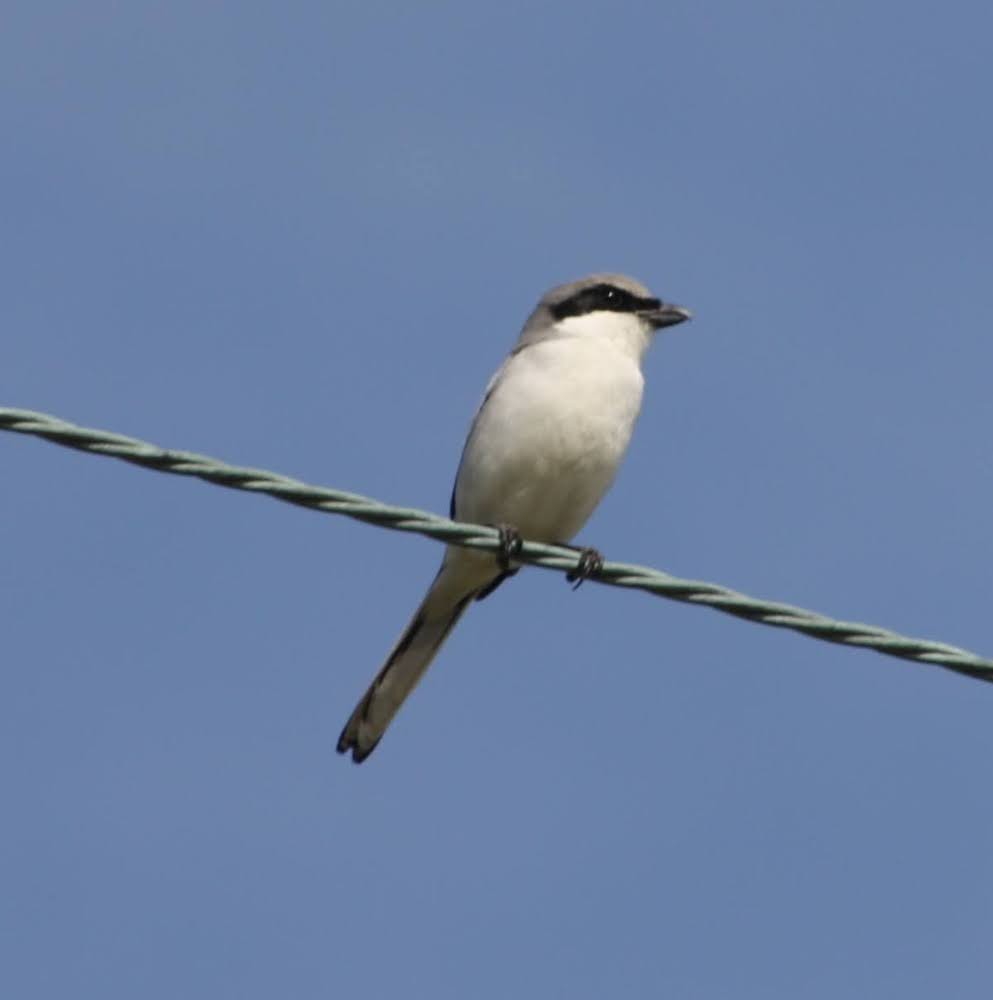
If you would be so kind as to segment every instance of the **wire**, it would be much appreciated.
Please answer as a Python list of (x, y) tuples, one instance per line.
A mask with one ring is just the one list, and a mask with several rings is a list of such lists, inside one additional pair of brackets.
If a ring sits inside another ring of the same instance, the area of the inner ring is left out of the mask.
[[(267, 470), (234, 466), (202, 454), (165, 449), (132, 437), (76, 425), (47, 414), (22, 409), (0, 408), (0, 430), (32, 435), (69, 448), (112, 457), (158, 471), (198, 478), (214, 484), (256, 493), (326, 513), (339, 514), (390, 529), (417, 533), (446, 543), (495, 552), (500, 544), (496, 528), (455, 522), (419, 509), (392, 506), (354, 493), (314, 486)], [(982, 680), (993, 681), (993, 661), (966, 650), (943, 643), (908, 637), (880, 627), (838, 620), (788, 604), (757, 599), (716, 584), (678, 578), (648, 567), (606, 561), (593, 579), (599, 583), (638, 590), (685, 603), (702, 605), (760, 624), (789, 629), (820, 640), (870, 649), (886, 655), (936, 665)], [(580, 555), (571, 548), (525, 541), (515, 560), (565, 573), (577, 569)]]

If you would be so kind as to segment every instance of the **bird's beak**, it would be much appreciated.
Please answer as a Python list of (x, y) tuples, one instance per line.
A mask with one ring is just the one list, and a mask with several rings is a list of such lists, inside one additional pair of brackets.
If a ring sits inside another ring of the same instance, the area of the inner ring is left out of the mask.
[(692, 315), (688, 309), (674, 304), (662, 303), (656, 308), (640, 311), (639, 315), (657, 329), (676, 325), (690, 319)]

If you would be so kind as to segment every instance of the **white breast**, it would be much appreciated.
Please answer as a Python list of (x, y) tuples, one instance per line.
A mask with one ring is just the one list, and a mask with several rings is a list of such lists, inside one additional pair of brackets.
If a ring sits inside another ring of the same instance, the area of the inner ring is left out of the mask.
[(551, 542), (568, 542), (582, 527), (613, 480), (628, 444), (641, 403), (643, 383), (637, 356), (608, 339), (569, 336), (531, 344), (512, 356), (498, 375), (470, 433), (456, 485), (456, 516), (463, 520), (515, 526), (524, 537)]

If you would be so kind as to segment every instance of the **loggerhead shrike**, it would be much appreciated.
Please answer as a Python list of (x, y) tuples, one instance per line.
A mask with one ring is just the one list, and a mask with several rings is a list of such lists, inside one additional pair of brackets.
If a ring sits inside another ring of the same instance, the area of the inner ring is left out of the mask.
[[(452, 495), (450, 515), (455, 520), (498, 526), (502, 537), (499, 555), (449, 545), (428, 593), (344, 727), (336, 747), (359, 764), (372, 753), (399, 708), (420, 679), (470, 602), (486, 597), (518, 568), (511, 559), (522, 538), (566, 545), (583, 526), (614, 479), (629, 442), (643, 395), (642, 357), (659, 329), (681, 323), (691, 316), (686, 309), (663, 302), (639, 282), (618, 274), (596, 274), (548, 290), (528, 319), (512, 352), (490, 381), (466, 440)], [(574, 581), (594, 574), (603, 561), (595, 550), (585, 548)]]

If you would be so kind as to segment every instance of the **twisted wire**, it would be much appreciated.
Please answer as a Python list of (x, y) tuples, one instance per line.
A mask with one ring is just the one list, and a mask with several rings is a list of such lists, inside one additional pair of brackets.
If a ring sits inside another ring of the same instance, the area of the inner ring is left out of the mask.
[[(419, 509), (393, 506), (353, 493), (309, 484), (262, 469), (234, 466), (201, 454), (162, 448), (126, 435), (78, 426), (50, 415), (22, 409), (0, 408), (0, 429), (35, 436), (69, 448), (112, 457), (156, 471), (195, 477), (213, 484), (266, 495), (285, 502), (327, 513), (339, 514), (390, 529), (417, 533), (443, 542), (494, 552), (500, 544), (496, 528), (455, 522)], [(905, 636), (883, 628), (852, 622), (840, 621), (796, 606), (754, 598), (713, 583), (682, 579), (648, 567), (606, 561), (594, 581), (637, 590), (678, 601), (704, 606), (757, 623), (791, 630), (828, 642), (864, 648), (898, 658), (935, 665), (982, 680), (993, 681), (993, 660), (948, 644)], [(577, 569), (579, 557), (574, 549), (526, 541), (515, 558), (521, 562), (563, 572)]]

